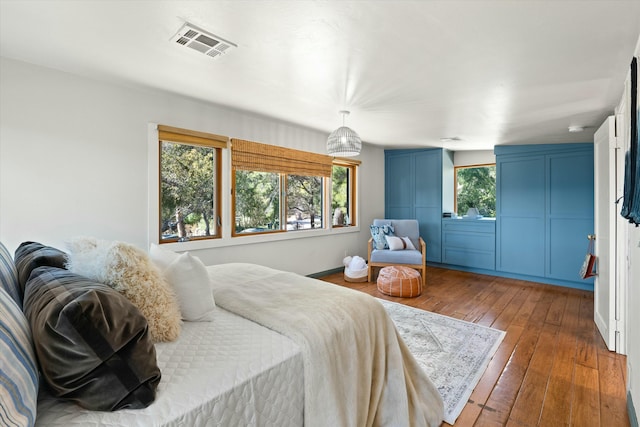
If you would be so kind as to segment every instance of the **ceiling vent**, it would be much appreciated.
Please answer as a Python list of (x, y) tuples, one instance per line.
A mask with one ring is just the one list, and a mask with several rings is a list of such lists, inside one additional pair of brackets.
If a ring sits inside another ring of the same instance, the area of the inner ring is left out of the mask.
[(213, 58), (217, 58), (231, 49), (238, 46), (219, 37), (205, 31), (189, 23), (185, 23), (171, 40), (179, 45), (187, 47)]

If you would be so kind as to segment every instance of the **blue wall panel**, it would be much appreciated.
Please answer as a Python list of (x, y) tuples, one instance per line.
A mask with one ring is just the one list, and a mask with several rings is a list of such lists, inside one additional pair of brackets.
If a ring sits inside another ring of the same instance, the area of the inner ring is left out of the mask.
[(519, 217), (501, 217), (497, 222), (497, 233), (498, 237), (496, 269), (502, 271), (537, 276), (545, 276), (545, 223), (543, 218)]
[(420, 234), (426, 244), (428, 249), (427, 254), (427, 260), (431, 262), (441, 262), (441, 252), (442, 248), (441, 239), (441, 207), (416, 207), (415, 210), (416, 213), (415, 218), (419, 221)]
[[(568, 153), (550, 154), (547, 158), (548, 182), (547, 201), (547, 234), (548, 244), (546, 276), (564, 280), (581, 280), (578, 273), (582, 265), (588, 244), (587, 235), (594, 233), (594, 184), (593, 149), (583, 149)], [(590, 279), (584, 282), (592, 283), (594, 279)]]
[[(442, 178), (442, 150), (434, 150), (426, 152), (418, 153), (414, 154), (415, 182), (415, 196), (414, 201), (416, 207), (436, 207), (440, 208), (442, 205), (442, 193), (440, 189)], [(437, 217), (440, 219), (441, 215)]]
[(421, 234), (427, 245), (427, 260), (431, 262), (441, 262), (441, 228), (442, 206), (442, 150), (437, 149), (414, 153), (414, 160), (415, 192), (414, 198), (415, 218), (419, 221)]
[[(587, 234), (593, 233), (593, 219), (557, 218), (550, 218), (548, 224), (548, 231), (550, 236), (548, 254), (546, 276), (557, 279), (577, 281), (580, 280), (579, 272), (585, 257), (588, 244)], [(589, 283), (594, 281), (590, 278)]]
[(497, 181), (499, 197), (499, 215), (511, 215), (541, 217), (545, 211), (545, 168), (544, 157), (532, 157), (534, 158), (514, 159), (499, 162), (499, 177)]
[[(414, 181), (411, 177), (413, 161), (410, 155), (398, 155), (396, 156), (387, 156), (385, 164), (385, 207), (409, 207), (413, 206), (413, 201)], [(386, 212), (385, 217), (390, 218), (395, 217)]]
[(414, 211), (413, 207), (387, 207), (385, 210), (385, 218), (392, 219), (399, 219), (414, 218)]
[(549, 207), (548, 214), (553, 215), (566, 215), (573, 217), (593, 218), (594, 210), (594, 184), (593, 151), (574, 154), (553, 155), (548, 157), (549, 181)]
[(544, 156), (526, 156), (503, 159), (497, 158), (497, 180), (496, 259), (496, 269), (507, 272), (532, 275), (544, 275), (545, 269), (545, 165)]
[(443, 176), (442, 165), (443, 149), (417, 149), (415, 150), (385, 150), (385, 218), (412, 218), (417, 219), (420, 225), (420, 233), (427, 246), (427, 260), (431, 262), (441, 262), (441, 244), (442, 190)]

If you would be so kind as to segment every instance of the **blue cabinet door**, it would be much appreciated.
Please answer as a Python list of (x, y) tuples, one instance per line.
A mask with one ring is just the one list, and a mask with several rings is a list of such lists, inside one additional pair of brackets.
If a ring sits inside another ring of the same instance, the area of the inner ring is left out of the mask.
[(413, 166), (413, 160), (411, 154), (400, 154), (387, 155), (385, 161), (385, 218), (413, 218), (413, 195), (414, 189)]
[(582, 285), (594, 282), (581, 280), (578, 274), (587, 249), (587, 235), (593, 233), (594, 198), (593, 173), (593, 143), (579, 144), (560, 144), (517, 146), (498, 146), (495, 150), (497, 158), (497, 188), (496, 269), (505, 272), (542, 277), (560, 281), (578, 282)]
[(420, 225), (420, 233), (427, 246), (427, 261), (434, 262), (441, 262), (442, 245), (441, 240), (442, 194), (442, 150), (437, 149), (416, 153), (414, 157), (415, 193), (414, 198), (415, 217)]
[(427, 260), (431, 262), (441, 262), (441, 253), (442, 249), (441, 238), (442, 194), (443, 173), (442, 169), (443, 149), (421, 149), (417, 150), (385, 150), (385, 217), (392, 219), (418, 219), (421, 237), (425, 240), (427, 247)]
[(500, 271), (521, 274), (544, 276), (545, 272), (545, 196), (546, 192), (545, 167), (545, 156), (528, 156), (497, 160), (497, 178), (496, 205), (497, 209), (496, 232), (496, 269)]
[(547, 155), (548, 184), (547, 199), (547, 222), (546, 227), (548, 246), (546, 265), (546, 277), (573, 281), (580, 280), (578, 273), (584, 259), (588, 243), (587, 235), (593, 233), (594, 227), (594, 183), (593, 150), (583, 150), (570, 153)]

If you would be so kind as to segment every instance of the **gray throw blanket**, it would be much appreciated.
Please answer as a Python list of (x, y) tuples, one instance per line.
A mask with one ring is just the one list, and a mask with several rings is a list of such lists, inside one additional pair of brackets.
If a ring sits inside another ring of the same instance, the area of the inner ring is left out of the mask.
[(374, 426), (439, 426), (443, 418), (443, 402), (437, 390), (419, 366), (398, 334), (393, 323), (380, 303), (369, 295), (314, 279), (253, 264), (234, 263), (208, 266), (216, 305), (289, 337), (302, 348), (304, 363), (305, 404), (304, 411), (305, 426), (347, 426), (351, 427)]

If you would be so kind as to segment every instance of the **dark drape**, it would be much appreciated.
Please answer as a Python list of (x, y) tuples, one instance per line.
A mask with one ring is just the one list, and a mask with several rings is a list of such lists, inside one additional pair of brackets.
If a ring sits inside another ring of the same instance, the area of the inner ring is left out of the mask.
[(631, 64), (631, 106), (630, 111), (631, 133), (630, 147), (625, 157), (625, 168), (624, 197), (621, 215), (637, 226), (640, 224), (640, 169), (638, 123), (638, 111), (637, 107), (638, 99), (638, 79), (637, 58), (634, 57)]

